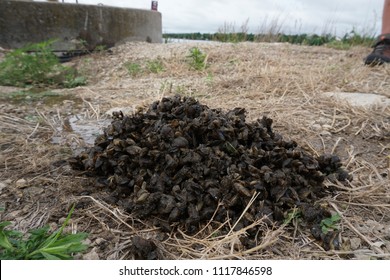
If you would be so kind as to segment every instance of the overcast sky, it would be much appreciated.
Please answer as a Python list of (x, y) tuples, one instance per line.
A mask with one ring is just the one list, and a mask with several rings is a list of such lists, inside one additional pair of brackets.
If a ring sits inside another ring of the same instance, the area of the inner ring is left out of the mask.
[[(383, 4), (383, 0), (159, 0), (157, 9), (162, 13), (163, 33), (184, 33), (191, 32), (214, 33), (225, 25), (234, 26), (236, 31), (240, 31), (241, 27), (248, 19), (249, 32), (255, 33), (266, 30), (271, 26), (281, 27), (281, 31), (285, 33), (315, 33), (319, 34), (330, 33), (341, 36), (355, 28), (360, 34), (378, 35), (380, 31)], [(88, 4), (101, 4), (120, 7), (150, 9), (152, 0), (78, 0), (79, 3)], [(75, 0), (65, 0), (65, 2), (75, 2)]]

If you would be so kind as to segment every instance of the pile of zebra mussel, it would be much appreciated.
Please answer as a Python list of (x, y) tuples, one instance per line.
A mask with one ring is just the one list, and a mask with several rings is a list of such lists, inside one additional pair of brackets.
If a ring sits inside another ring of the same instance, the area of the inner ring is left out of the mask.
[[(160, 227), (170, 230), (172, 225), (178, 225), (188, 232), (195, 232), (211, 218), (217, 223), (231, 219), (231, 226), (239, 219), (235, 231), (244, 227), (265, 216), (270, 223), (279, 221), (283, 222), (292, 209), (298, 209), (301, 216), (317, 239), (331, 239), (319, 232), (319, 222), (331, 214), (315, 202), (329, 193), (323, 183), (328, 176), (341, 181), (350, 180), (351, 176), (341, 168), (340, 159), (334, 155), (324, 155), (314, 157), (299, 147), (296, 142), (284, 140), (282, 136), (272, 131), (272, 119), (265, 117), (250, 123), (246, 122), (245, 109), (238, 108), (225, 112), (219, 109), (212, 109), (189, 97), (174, 96), (164, 98), (151, 104), (148, 110), (131, 115), (124, 115), (120, 112), (115, 112), (113, 121), (95, 141), (95, 145), (68, 161), (74, 169), (83, 171), (88, 175), (96, 177), (98, 183), (107, 186), (116, 202), (138, 218), (154, 220)], [(329, 248), (337, 247), (338, 243), (333, 238)], [(255, 199), (242, 217), (242, 214), (251, 200)], [(256, 234), (257, 230), (253, 229), (248, 232), (249, 236)], [(246, 245), (251, 246), (249, 239)]]

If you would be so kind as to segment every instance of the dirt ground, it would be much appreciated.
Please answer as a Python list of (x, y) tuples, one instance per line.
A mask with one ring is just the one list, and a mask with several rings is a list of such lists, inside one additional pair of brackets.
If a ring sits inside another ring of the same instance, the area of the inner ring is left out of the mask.
[[(77, 205), (67, 231), (90, 233), (87, 242), (91, 246), (85, 254), (75, 257), (79, 259), (131, 259), (140, 257), (136, 243), (146, 238), (155, 244), (154, 253), (159, 259), (390, 259), (390, 106), (357, 107), (324, 95), (325, 92), (375, 93), (390, 98), (390, 65), (375, 67), (364, 66), (363, 59), (371, 49), (360, 47), (343, 50), (285, 44), (251, 43), (174, 43), (162, 44), (130, 43), (113, 48), (111, 52), (96, 53), (75, 59), (68, 64), (77, 67), (79, 73), (88, 79), (88, 85), (71, 89), (47, 89), (42, 94), (18, 95), (22, 89), (0, 86), (0, 194), (1, 220), (11, 221), (14, 228), (23, 231), (49, 224), (53, 230), (61, 225), (73, 203)], [(247, 108), (249, 122), (265, 115), (273, 119), (273, 129), (287, 139), (292, 139), (313, 155), (332, 153), (339, 155), (345, 168), (353, 175), (353, 180), (345, 184), (335, 181), (327, 181), (326, 185), (337, 189), (319, 202), (342, 217), (338, 225), (342, 242), (341, 249), (325, 251), (298, 219), (286, 225), (271, 224), (260, 221), (255, 222), (264, 238), (256, 247), (248, 249), (241, 244), (240, 237), (245, 235), (245, 230), (233, 231), (225, 235), (218, 235), (218, 229), (208, 222), (197, 234), (187, 235), (179, 228), (167, 234), (147, 221), (138, 220), (111, 201), (108, 191), (96, 185), (93, 180), (72, 170), (66, 160), (86, 146), (93, 144), (93, 140), (110, 121), (110, 117), (106, 112), (112, 109), (131, 113), (144, 108), (154, 101), (175, 94), (191, 96), (212, 108), (231, 109), (235, 107)], [(207, 55), (207, 68), (198, 71), (189, 68), (187, 55), (192, 47), (197, 47)], [(130, 73), (126, 66), (138, 64), (141, 69)], [(156, 71), (150, 71), (151, 65), (158, 61), (162, 66)]]

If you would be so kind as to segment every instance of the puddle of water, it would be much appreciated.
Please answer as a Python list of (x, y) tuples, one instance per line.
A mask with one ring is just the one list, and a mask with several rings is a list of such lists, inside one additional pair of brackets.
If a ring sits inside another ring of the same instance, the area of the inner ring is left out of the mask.
[(111, 122), (111, 119), (88, 120), (87, 120), (83, 118), (79, 115), (76, 115), (69, 118), (69, 124), (74, 133), (78, 134), (84, 140), (86, 144), (90, 144), (93, 145), (95, 140), (97, 136), (103, 133), (103, 129), (107, 127)]
[(103, 130), (110, 124), (112, 120), (107, 118), (101, 119), (89, 119), (82, 115), (74, 115), (64, 119), (62, 127), (57, 128), (60, 133), (52, 137), (52, 143), (57, 144), (62, 144), (65, 142), (69, 142), (69, 140), (75, 136), (79, 138), (82, 145), (92, 146), (97, 136), (103, 134)]
[(76, 96), (68, 94), (62, 94), (45, 89), (39, 89), (35, 88), (33, 89), (15, 91), (8, 93), (4, 93), (0, 95), (0, 100), (16, 105), (21, 104), (26, 104), (26, 105), (39, 103), (43, 104), (47, 106), (52, 106), (57, 104), (61, 104), (66, 101), (72, 102), (76, 104), (81, 104), (83, 103), (82, 99)]
[(71, 95), (53, 95), (51, 96), (45, 96), (42, 101), (44, 105), (50, 106), (63, 103), (66, 101), (70, 101), (74, 103), (75, 104), (80, 105), (84, 102), (83, 101), (81, 98)]

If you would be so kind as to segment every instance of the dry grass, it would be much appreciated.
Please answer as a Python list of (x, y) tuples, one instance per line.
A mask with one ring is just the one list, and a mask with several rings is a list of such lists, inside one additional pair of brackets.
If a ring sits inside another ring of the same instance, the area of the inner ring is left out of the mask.
[[(3, 103), (0, 115), (0, 197), (5, 210), (0, 219), (14, 221), (14, 227), (23, 230), (49, 223), (54, 229), (65, 216), (70, 204), (76, 202), (77, 206), (72, 222), (72, 231), (90, 231), (90, 241), (101, 259), (131, 259), (131, 237), (137, 235), (156, 241), (160, 257), (171, 259), (301, 259), (390, 258), (390, 108), (377, 106), (371, 108), (357, 107), (325, 97), (322, 93), (331, 91), (376, 93), (390, 98), (390, 67), (366, 68), (361, 61), (370, 49), (356, 47), (347, 51), (338, 51), (320, 47), (295, 46), (286, 44), (262, 44), (250, 43), (228, 44), (165, 44), (157, 45), (133, 43), (114, 48), (112, 55), (99, 54), (73, 62), (89, 79), (89, 86), (57, 91), (61, 94), (80, 97), (84, 101), (80, 104), (64, 103), (49, 107), (39, 103), (23, 104)], [(81, 114), (88, 120), (104, 118), (103, 112), (113, 107), (143, 107), (155, 100), (174, 94), (191, 95), (211, 107), (225, 108), (244, 107), (248, 112), (248, 122), (266, 115), (274, 119), (274, 130), (287, 138), (293, 139), (312, 154), (337, 153), (355, 180), (346, 184), (327, 181), (327, 187), (337, 190), (320, 202), (341, 215), (340, 230), (343, 241), (342, 249), (338, 251), (325, 251), (297, 219), (286, 225), (275, 225), (263, 218), (248, 227), (257, 227), (261, 242), (251, 249), (245, 248), (241, 241), (247, 229), (234, 230), (234, 225), (227, 223), (222, 225), (211, 220), (197, 233), (190, 235), (179, 228), (167, 234), (146, 221), (136, 219), (124, 211), (120, 205), (113, 206), (106, 191), (94, 186), (89, 178), (76, 176), (63, 161), (84, 143), (77, 134), (65, 128), (68, 115)], [(132, 77), (123, 66), (127, 62), (143, 63), (157, 58), (163, 60), (165, 71), (158, 73), (146, 73)], [(207, 56), (208, 67), (200, 72), (190, 70), (186, 61), (189, 49), (197, 45)], [(52, 143), (52, 136), (60, 136), (64, 141), (60, 145)], [(227, 234), (221, 234), (221, 226), (231, 228)]]

